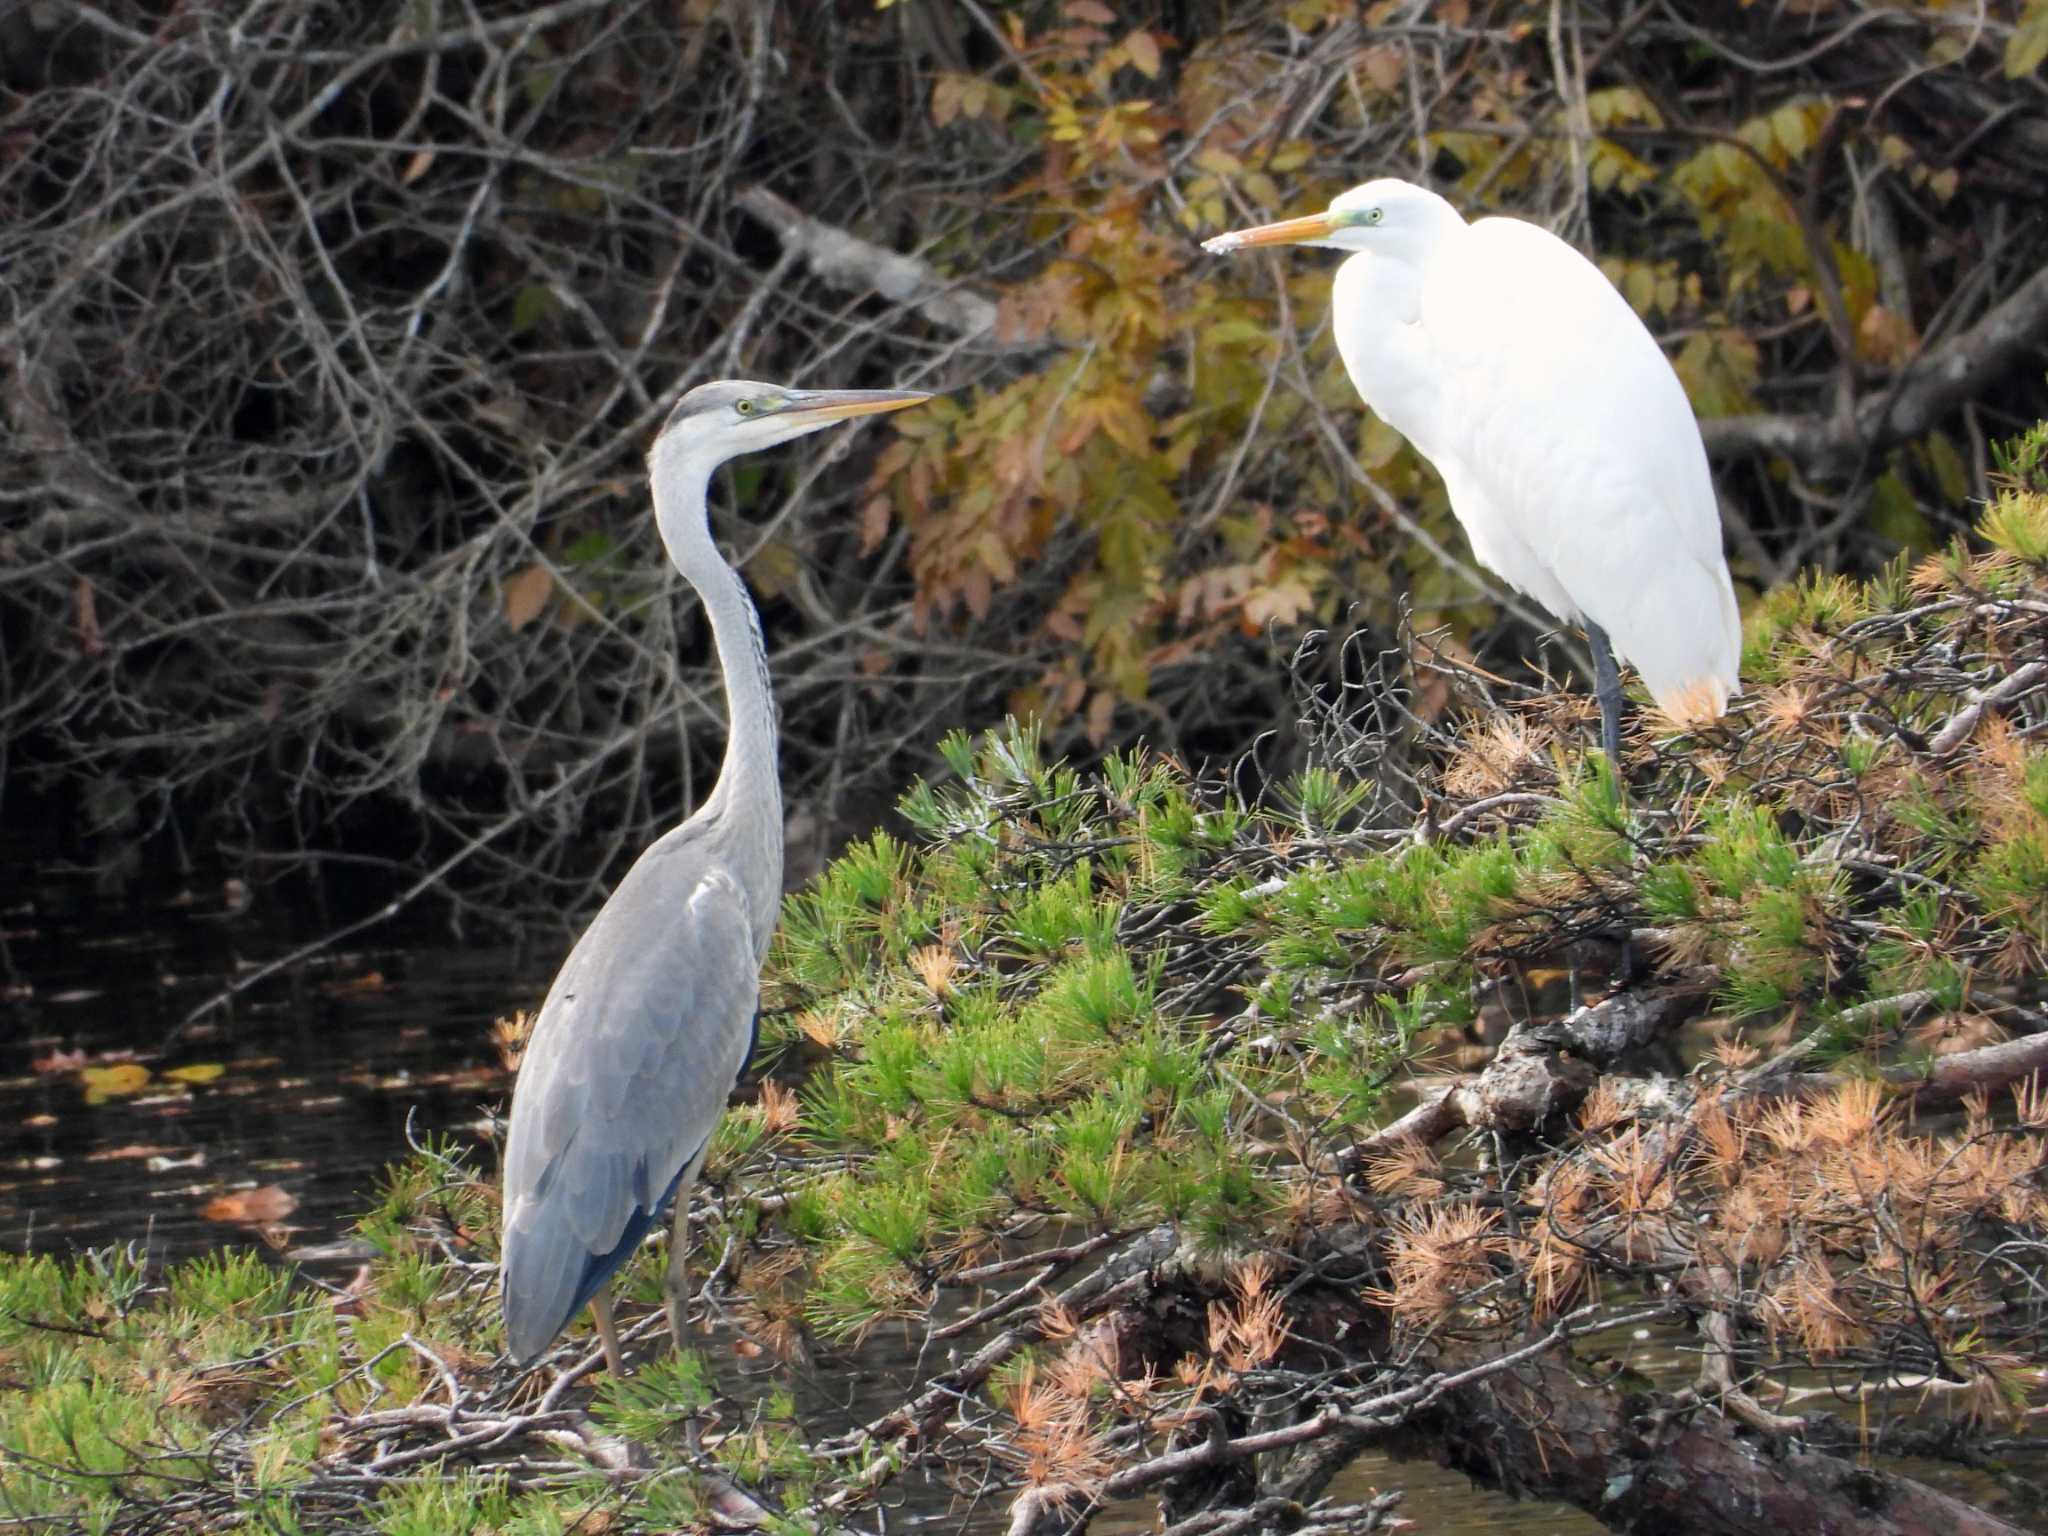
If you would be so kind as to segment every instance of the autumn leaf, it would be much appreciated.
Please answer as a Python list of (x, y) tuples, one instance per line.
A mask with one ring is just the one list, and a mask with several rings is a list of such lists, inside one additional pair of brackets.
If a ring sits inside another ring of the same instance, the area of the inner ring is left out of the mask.
[(223, 1223), (265, 1226), (282, 1220), (296, 1208), (296, 1198), (279, 1185), (272, 1184), (223, 1194), (207, 1202), (200, 1211), (205, 1220)]
[(226, 1070), (224, 1065), (217, 1063), (199, 1063), (168, 1070), (161, 1075), (166, 1079), (191, 1085), (199, 1085), (212, 1082), (223, 1076)]
[(537, 563), (526, 566), (504, 582), (504, 610), (507, 626), (515, 632), (527, 626), (543, 612), (553, 593), (554, 581), (552, 573), (546, 566)]
[(89, 1105), (103, 1104), (114, 1098), (131, 1096), (140, 1092), (150, 1083), (152, 1074), (148, 1068), (132, 1061), (103, 1066), (82, 1068), (79, 1074), (85, 1093), (85, 1102)]
[(1259, 587), (1246, 594), (1242, 605), (1243, 623), (1247, 633), (1256, 635), (1268, 622), (1281, 627), (1291, 626), (1312, 603), (1312, 594), (1306, 585), (1294, 577), (1283, 577), (1266, 586)]
[(1091, 742), (1098, 745), (1107, 740), (1117, 701), (1115, 694), (1107, 689), (1097, 691), (1090, 700), (1085, 719), (1085, 729)]
[(1391, 92), (1402, 83), (1405, 73), (1405, 56), (1403, 51), (1387, 44), (1378, 44), (1364, 51), (1361, 57), (1361, 63), (1368, 78), (1376, 88), (1384, 92)]
[(868, 499), (862, 507), (858, 553), (864, 558), (874, 553), (880, 546), (887, 534), (891, 519), (890, 503), (886, 495), (879, 494)]
[(81, 652), (88, 657), (96, 657), (104, 651), (104, 644), (96, 610), (96, 597), (94, 588), (86, 578), (81, 575), (75, 585), (75, 625)]
[(34, 1073), (45, 1075), (78, 1071), (83, 1068), (88, 1056), (83, 1047), (74, 1050), (56, 1050), (44, 1056), (33, 1059), (29, 1065)]
[(1125, 55), (1136, 69), (1148, 79), (1156, 78), (1162, 66), (1161, 51), (1152, 33), (1142, 28), (1131, 32), (1123, 43)]
[(2016, 79), (2034, 72), (2048, 57), (2048, 0), (2031, 0), (2008, 40), (2003, 65), (2006, 79)]

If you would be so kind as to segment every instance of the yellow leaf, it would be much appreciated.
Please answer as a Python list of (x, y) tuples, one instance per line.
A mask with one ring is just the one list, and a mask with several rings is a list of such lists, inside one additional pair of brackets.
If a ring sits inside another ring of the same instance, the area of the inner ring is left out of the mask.
[(2007, 79), (2016, 79), (2035, 72), (2048, 57), (2048, 0), (2031, 0), (2007, 43), (2004, 61), (2004, 72)]
[(165, 1079), (193, 1085), (198, 1085), (215, 1081), (224, 1075), (226, 1068), (220, 1063), (199, 1063), (169, 1070), (162, 1074)]
[(548, 567), (535, 563), (517, 572), (504, 583), (504, 610), (507, 627), (516, 632), (529, 624), (542, 613), (553, 594), (554, 578)]
[(1156, 78), (1162, 66), (1161, 52), (1153, 34), (1143, 29), (1131, 31), (1123, 44), (1124, 50), (1132, 65), (1147, 78)]
[(83, 1068), (79, 1075), (85, 1090), (85, 1101), (89, 1104), (102, 1104), (113, 1098), (131, 1096), (142, 1091), (151, 1080), (150, 1070), (138, 1063), (124, 1062), (105, 1066)]

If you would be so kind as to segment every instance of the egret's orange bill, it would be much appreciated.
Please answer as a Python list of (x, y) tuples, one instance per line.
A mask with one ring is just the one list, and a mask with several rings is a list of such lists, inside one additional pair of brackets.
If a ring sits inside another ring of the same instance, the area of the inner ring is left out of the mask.
[(826, 420), (861, 416), (898, 410), (923, 403), (934, 397), (928, 392), (884, 390), (834, 390), (830, 391), (793, 391), (788, 396), (783, 410)]
[(1203, 248), (1215, 254), (1247, 247), (1296, 243), (1329, 237), (1338, 226), (1338, 219), (1330, 212), (1326, 212), (1225, 233), (1203, 241)]

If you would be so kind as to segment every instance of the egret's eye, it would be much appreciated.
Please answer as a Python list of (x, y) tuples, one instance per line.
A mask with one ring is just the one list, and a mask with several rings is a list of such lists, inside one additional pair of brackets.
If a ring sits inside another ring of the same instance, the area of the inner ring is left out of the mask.
[(752, 415), (754, 409), (753, 402), (747, 399), (741, 399), (735, 403), (735, 411), (742, 416)]
[(1383, 212), (1381, 208), (1376, 207), (1369, 210), (1367, 214), (1367, 223), (1375, 225), (1381, 223), (1383, 218)]

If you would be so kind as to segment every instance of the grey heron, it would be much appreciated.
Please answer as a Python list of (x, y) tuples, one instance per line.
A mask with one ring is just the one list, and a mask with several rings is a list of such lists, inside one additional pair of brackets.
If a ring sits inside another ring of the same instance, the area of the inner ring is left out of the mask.
[(571, 950), (537, 1015), (516, 1084), (503, 1173), (502, 1299), (508, 1350), (521, 1363), (540, 1355), (588, 1302), (612, 1372), (624, 1369), (608, 1296), (609, 1282), (672, 1201), (675, 1214), (663, 1295), (675, 1337), (683, 1334), (689, 1193), (729, 1094), (753, 1046), (759, 983), (782, 896), (783, 826), (774, 707), (758, 614), (738, 574), (722, 558), (709, 531), (706, 498), (709, 479), (720, 463), (853, 417), (914, 406), (932, 396), (904, 391), (797, 391), (744, 380), (694, 387), (675, 404), (648, 454), (656, 525), (670, 559), (702, 599), (721, 665), (729, 722), (719, 780), (697, 811), (644, 850)]

